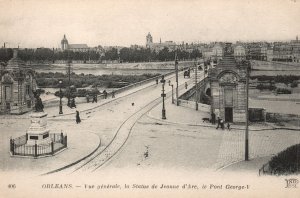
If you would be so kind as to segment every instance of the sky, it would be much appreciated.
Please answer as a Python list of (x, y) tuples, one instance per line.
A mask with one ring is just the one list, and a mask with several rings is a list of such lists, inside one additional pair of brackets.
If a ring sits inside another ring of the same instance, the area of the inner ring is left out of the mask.
[(99, 45), (106, 46), (128, 46), (132, 44), (145, 45), (146, 35), (150, 32), (155, 42), (171, 40), (177, 42), (198, 42), (227, 41), (231, 42), (240, 41), (273, 41), (278, 40), (287, 41), (293, 39), (300, 34), (300, 0), (254, 0), (250, 1), (244, 0), (118, 0), (19, 0), (0, 0), (0, 47), (5, 42), (7, 47), (17, 47), (18, 45), (22, 48), (41, 47), (59, 48), (61, 39), (65, 33), (70, 44), (80, 44), (85, 43), (91, 47)]

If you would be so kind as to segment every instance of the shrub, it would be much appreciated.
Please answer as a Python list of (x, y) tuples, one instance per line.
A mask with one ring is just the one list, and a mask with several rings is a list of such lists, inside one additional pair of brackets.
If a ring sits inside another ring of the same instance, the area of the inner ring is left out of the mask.
[(291, 84), (291, 88), (299, 87), (298, 86), (298, 82), (297, 81), (293, 81)]
[(272, 158), (269, 163), (270, 171), (275, 174), (281, 175), (286, 174), (291, 174), (296, 173), (300, 171), (300, 144), (296, 144), (298, 145), (294, 145), (281, 152)]
[[(70, 83), (71, 85), (75, 85), (78, 88), (88, 87), (88, 86), (92, 85), (92, 87), (98, 86), (102, 86), (110, 88), (119, 88), (127, 85), (130, 84), (138, 82), (157, 76), (161, 75), (159, 74), (154, 74), (132, 75), (107, 75), (97, 76), (90, 74), (85, 75), (81, 74), (74, 74), (74, 72), (71, 76)], [(59, 86), (59, 80), (62, 80), (62, 87), (68, 87), (69, 82), (68, 77), (69, 76), (61, 73), (56, 73), (51, 72), (47, 73), (38, 73), (37, 76), (37, 82), (38, 86), (43, 87), (58, 88)]]
[(283, 88), (277, 88), (276, 91), (277, 94), (291, 94), (291, 90), (290, 90)]
[(273, 85), (269, 85), (259, 84), (256, 86), (256, 89), (262, 90), (269, 89), (271, 91), (276, 89), (277, 88)]
[[(100, 93), (98, 89), (86, 90), (88, 89), (77, 89), (79, 90), (70, 93), (70, 96), (73, 97), (85, 97), (87, 95), (91, 95), (89, 96), (96, 95), (100, 94)], [(62, 90), (62, 97), (67, 97), (68, 95), (68, 90)], [(59, 97), (60, 92), (58, 91), (56, 91), (55, 94), (55, 96)]]

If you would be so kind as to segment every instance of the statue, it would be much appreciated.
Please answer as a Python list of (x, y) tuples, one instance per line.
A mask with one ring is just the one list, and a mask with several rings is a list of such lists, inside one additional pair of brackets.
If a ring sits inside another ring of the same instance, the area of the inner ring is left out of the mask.
[(38, 91), (33, 91), (34, 96), (36, 100), (35, 103), (35, 112), (45, 112), (43, 111), (44, 107), (44, 106), (40, 97), (40, 93), (36, 92)]

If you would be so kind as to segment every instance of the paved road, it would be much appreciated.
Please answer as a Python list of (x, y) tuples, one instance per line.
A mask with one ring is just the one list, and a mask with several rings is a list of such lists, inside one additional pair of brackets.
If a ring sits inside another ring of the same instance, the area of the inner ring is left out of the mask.
[[(59, 173), (71, 173), (79, 171), (95, 171), (114, 156), (119, 150), (128, 138), (133, 126), (139, 118), (161, 102), (163, 101), (160, 96), (162, 88), (162, 84), (160, 82), (158, 85), (154, 84), (132, 94), (123, 96), (104, 105), (87, 112), (88, 118), (80, 125), (85, 125), (90, 127), (89, 130), (101, 133), (102, 146), (90, 156), (75, 165), (59, 171)], [(179, 77), (179, 83), (181, 90), (184, 89), (184, 83), (192, 84), (191, 79), (184, 79), (182, 73)], [(175, 75), (171, 76), (166, 78), (166, 82), (169, 80), (175, 85)], [(169, 97), (171, 93), (171, 87), (166, 83), (165, 89)], [(63, 118), (68, 120), (68, 115)], [(189, 86), (190, 89), (192, 86)]]

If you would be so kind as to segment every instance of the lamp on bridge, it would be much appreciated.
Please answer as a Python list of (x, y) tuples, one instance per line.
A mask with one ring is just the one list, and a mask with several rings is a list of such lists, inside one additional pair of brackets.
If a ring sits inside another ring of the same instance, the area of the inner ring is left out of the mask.
[(162, 92), (161, 96), (163, 99), (162, 114), (162, 119), (166, 119), (166, 115), (165, 104), (165, 99), (166, 95), (164, 91), (166, 90), (164, 90), (165, 82), (164, 75), (162, 75), (162, 78), (160, 82), (162, 83)]
[(196, 60), (194, 64), (195, 70), (195, 96), (196, 94), (195, 107), (196, 111), (198, 111), (198, 86), (197, 85), (198, 81), (197, 83), (198, 67), (196, 62)]
[(171, 84), (168, 85), (172, 87), (172, 104), (174, 104), (174, 100), (173, 89), (173, 84), (169, 83)]
[(61, 91), (62, 86), (62, 82), (60, 79), (59, 84), (60, 90), (59, 95), (60, 99), (59, 108), (59, 114), (63, 114), (62, 107), (62, 89)]

